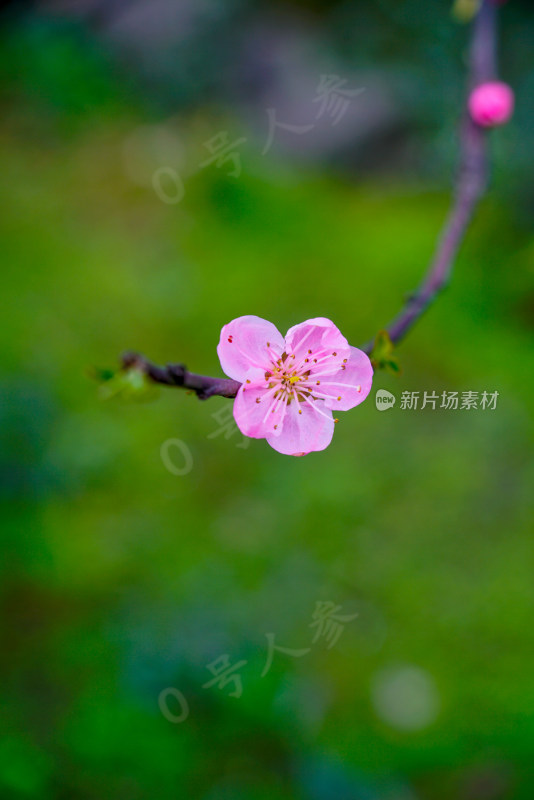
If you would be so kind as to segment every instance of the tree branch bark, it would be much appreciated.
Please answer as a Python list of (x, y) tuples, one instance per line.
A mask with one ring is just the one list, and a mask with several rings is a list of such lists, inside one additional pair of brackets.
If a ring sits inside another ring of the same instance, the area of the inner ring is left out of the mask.
[[(402, 339), (449, 281), (455, 258), (478, 203), (486, 188), (488, 177), (486, 131), (471, 120), (466, 109), (460, 132), (460, 163), (453, 196), (453, 203), (440, 237), (436, 251), (421, 285), (411, 296), (402, 310), (385, 329), (394, 345)], [(496, 8), (493, 0), (484, 0), (474, 21), (469, 56), (468, 92), (478, 85), (494, 79), (496, 74)], [(361, 348), (369, 354), (373, 347), (373, 341), (369, 341)]]
[[(453, 194), (452, 206), (439, 239), (436, 251), (421, 285), (411, 296), (401, 311), (385, 328), (393, 344), (400, 342), (448, 282), (452, 271), (453, 263), (478, 203), (486, 188), (488, 177), (488, 165), (486, 139), (486, 131), (474, 123), (465, 109), (460, 132), (460, 164)], [(153, 382), (169, 386), (184, 388), (195, 392), (201, 400), (217, 395), (230, 398), (234, 398), (241, 384), (234, 380), (199, 375), (189, 372), (183, 364), (169, 364), (164, 367), (157, 366), (138, 353), (125, 353), (122, 358), (123, 369), (138, 368)], [(472, 24), (472, 32), (468, 58), (468, 79), (467, 84), (469, 92), (480, 83), (496, 79), (496, 5), (494, 0), (482, 0), (481, 6)], [(360, 348), (370, 355), (374, 344), (373, 339)]]
[(230, 398), (235, 397), (241, 384), (236, 381), (225, 378), (217, 378), (195, 374), (188, 371), (184, 364), (169, 364), (163, 367), (154, 364), (140, 354), (132, 352), (122, 354), (122, 366), (125, 370), (134, 368), (140, 370), (153, 382), (167, 386), (178, 387), (195, 392), (198, 398), (203, 400), (218, 395)]

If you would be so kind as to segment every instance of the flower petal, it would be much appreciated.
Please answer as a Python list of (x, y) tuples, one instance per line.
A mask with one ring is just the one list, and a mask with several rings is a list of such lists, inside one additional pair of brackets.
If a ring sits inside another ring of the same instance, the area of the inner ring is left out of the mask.
[(319, 317), (311, 319), (290, 328), (286, 336), (286, 351), (295, 355), (296, 359), (304, 357), (310, 349), (313, 354), (326, 350), (331, 354), (335, 352), (342, 358), (348, 357), (349, 345), (346, 339), (332, 321), (326, 318)]
[(278, 401), (274, 396), (274, 392), (269, 390), (266, 384), (261, 385), (244, 383), (239, 389), (234, 402), (233, 410), (234, 418), (240, 430), (244, 435), (254, 438), (265, 438), (269, 435), (277, 435), (275, 425), (280, 426), (285, 412), (286, 403), (282, 400)]
[(312, 391), (316, 389), (322, 395), (328, 395), (324, 398), (326, 407), (335, 410), (348, 410), (358, 405), (365, 400), (371, 390), (373, 373), (372, 365), (367, 355), (360, 349), (350, 346), (350, 356), (344, 368), (333, 374), (326, 375), (320, 378), (320, 385), (313, 386)]
[[(332, 439), (335, 425), (331, 413), (321, 400), (315, 400), (311, 406), (306, 403), (298, 404), (294, 402), (287, 406), (280, 435), (269, 433), (266, 437), (267, 441), (274, 449), (283, 454), (297, 456), (305, 455), (310, 452), (323, 450), (329, 445)], [(302, 413), (299, 414), (299, 407)]]
[(223, 371), (234, 380), (243, 382), (253, 369), (259, 378), (271, 365), (272, 361), (269, 351), (279, 359), (284, 349), (284, 339), (273, 324), (259, 317), (252, 315), (248, 315), (237, 318), (222, 328), (220, 341), (217, 350)]

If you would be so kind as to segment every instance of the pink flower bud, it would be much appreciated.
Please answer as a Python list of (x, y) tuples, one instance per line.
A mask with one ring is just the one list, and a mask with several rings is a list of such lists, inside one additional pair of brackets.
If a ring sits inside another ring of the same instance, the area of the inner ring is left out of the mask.
[(468, 103), (470, 115), (477, 124), (486, 127), (498, 126), (507, 122), (513, 113), (514, 105), (514, 93), (508, 85), (502, 82), (489, 82), (480, 85), (472, 91)]

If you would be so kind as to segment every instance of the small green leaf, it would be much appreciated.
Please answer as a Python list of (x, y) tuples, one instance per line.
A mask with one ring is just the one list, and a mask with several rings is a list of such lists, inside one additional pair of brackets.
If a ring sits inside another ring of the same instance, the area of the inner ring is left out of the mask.
[(105, 400), (117, 397), (124, 400), (146, 401), (154, 399), (158, 393), (156, 386), (147, 377), (143, 371), (136, 367), (114, 371), (107, 369), (93, 368), (92, 375), (100, 384), (99, 391), (99, 396)]
[(401, 374), (401, 368), (394, 353), (394, 345), (389, 336), (387, 330), (382, 330), (377, 333), (372, 351), (371, 350), (370, 359), (374, 369), (383, 369), (397, 375)]
[(92, 366), (88, 371), (89, 377), (95, 380), (100, 383), (102, 383), (111, 379), (116, 375), (116, 371), (106, 368), (101, 368)]
[(480, 8), (481, 0), (455, 0), (452, 10), (453, 17), (458, 21), (464, 23), (470, 22)]

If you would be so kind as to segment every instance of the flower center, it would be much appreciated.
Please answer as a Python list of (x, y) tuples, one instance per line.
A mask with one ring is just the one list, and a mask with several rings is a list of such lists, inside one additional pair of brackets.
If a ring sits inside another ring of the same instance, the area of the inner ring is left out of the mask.
[(294, 354), (288, 355), (285, 351), (279, 360), (272, 362), (272, 370), (266, 372), (265, 377), (268, 382), (269, 389), (275, 389), (274, 397), (285, 402), (289, 405), (293, 399), (299, 402), (303, 401), (307, 398), (314, 398), (311, 390), (307, 384), (310, 374), (310, 370), (307, 363), (307, 358), (304, 363), (295, 365), (296, 358)]

